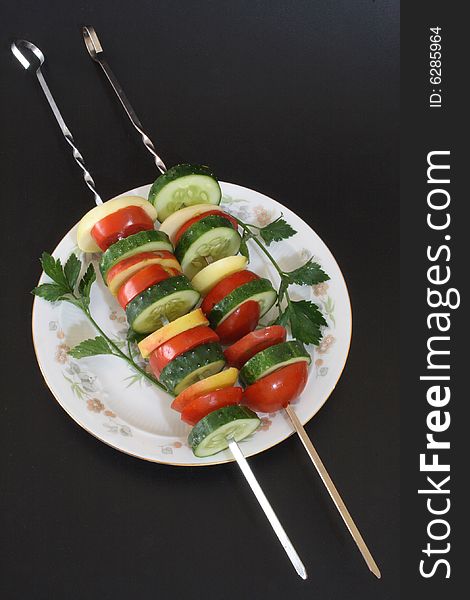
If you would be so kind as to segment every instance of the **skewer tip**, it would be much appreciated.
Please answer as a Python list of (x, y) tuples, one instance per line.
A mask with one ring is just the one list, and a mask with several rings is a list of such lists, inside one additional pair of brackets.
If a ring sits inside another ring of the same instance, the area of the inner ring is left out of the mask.
[(301, 562), (296, 568), (296, 570), (298, 574), (303, 580), (307, 580), (308, 579), (308, 575), (306, 570), (303, 564)]
[(371, 572), (378, 578), (376, 579), (381, 579), (381, 573), (377, 565), (374, 563), (370, 568)]

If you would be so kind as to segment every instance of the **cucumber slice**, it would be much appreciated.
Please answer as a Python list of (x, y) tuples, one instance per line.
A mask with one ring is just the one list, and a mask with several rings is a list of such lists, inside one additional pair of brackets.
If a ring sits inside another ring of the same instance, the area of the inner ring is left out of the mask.
[(208, 262), (205, 257), (210, 257), (214, 260), (237, 254), (241, 243), (241, 238), (228, 219), (218, 215), (209, 215), (194, 223), (181, 237), (175, 249), (175, 254), (185, 274), (191, 279), (202, 269), (207, 266)]
[(149, 230), (136, 233), (118, 241), (110, 246), (103, 254), (100, 261), (100, 271), (105, 282), (108, 271), (113, 266), (119, 261), (139, 253), (166, 250), (173, 253), (173, 247), (167, 235), (161, 231)]
[(207, 316), (211, 326), (214, 329), (219, 325), (243, 303), (249, 300), (258, 301), (260, 308), (260, 318), (272, 307), (276, 300), (277, 296), (276, 291), (274, 290), (270, 281), (263, 278), (259, 278), (251, 281), (238, 287), (216, 304)]
[(235, 405), (231, 405), (219, 409), (207, 415), (196, 424), (191, 431), (188, 437), (188, 442), (191, 446), (194, 454), (198, 457), (204, 457), (213, 455), (227, 448), (231, 438), (238, 442), (252, 434), (259, 426), (261, 421), (255, 413), (246, 407)]
[(184, 275), (180, 275), (166, 279), (146, 289), (129, 303), (126, 308), (126, 315), (129, 323), (133, 330), (139, 333), (151, 333), (163, 326), (162, 318), (172, 321), (191, 311), (200, 299), (200, 294), (193, 289), (190, 282)]
[(150, 190), (148, 199), (157, 210), (159, 222), (163, 222), (167, 217), (183, 207), (199, 204), (208, 204), (219, 205), (221, 198), (221, 190), (217, 179), (209, 168), (201, 165), (182, 164), (171, 167), (168, 171), (157, 178)]
[(204, 296), (220, 282), (225, 278), (237, 272), (244, 270), (247, 264), (247, 258), (241, 255), (236, 255), (223, 258), (206, 266), (196, 275), (192, 279), (192, 286)]
[(245, 386), (251, 385), (261, 378), (283, 367), (297, 362), (304, 361), (310, 364), (311, 358), (309, 354), (302, 343), (296, 340), (291, 340), (270, 347), (257, 353), (250, 359), (245, 364), (240, 371), (239, 375), (242, 382)]
[(178, 356), (165, 366), (160, 375), (160, 381), (173, 393), (177, 395), (194, 383), (221, 371), (225, 365), (225, 360), (222, 349), (219, 343), (213, 343), (203, 344)]

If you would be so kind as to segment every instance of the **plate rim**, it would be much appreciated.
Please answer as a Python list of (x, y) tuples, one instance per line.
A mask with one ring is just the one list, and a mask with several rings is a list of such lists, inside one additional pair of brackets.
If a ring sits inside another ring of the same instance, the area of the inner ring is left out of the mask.
[[(133, 453), (100, 437), (92, 431), (67, 409), (56, 394), (48, 380), (39, 359), (34, 330), (35, 310), (38, 297), (34, 296), (31, 313), (31, 332), (34, 351), (41, 375), (49, 391), (62, 409), (76, 424), (99, 441), (116, 450), (131, 457), (149, 462), (174, 467), (198, 467), (215, 466), (235, 462), (234, 457), (217, 461), (193, 463), (169, 462)], [(349, 317), (349, 330), (347, 340), (347, 349), (336, 380), (330, 391), (312, 414), (305, 419), (300, 419), (304, 427), (323, 407), (334, 391), (343, 374), (350, 352), (352, 337), (352, 306), (348, 287), (341, 269), (333, 253), (320, 235), (293, 210), (267, 195), (254, 189), (235, 183), (220, 181), (221, 186), (228, 185), (255, 192), (265, 197), (282, 209), (287, 209), (310, 228), (328, 251), (339, 273), (346, 292), (347, 306)], [(256, 456), (265, 452), (280, 444), (297, 432), (293, 430), (285, 436), (269, 446), (248, 455), (248, 457)], [(152, 185), (151, 183), (138, 186), (113, 197), (129, 195), (132, 191)], [(56, 245), (53, 252), (63, 241), (72, 229), (76, 227), (79, 221), (69, 229)], [(44, 274), (42, 270), (36, 285), (40, 285), (40, 281)]]

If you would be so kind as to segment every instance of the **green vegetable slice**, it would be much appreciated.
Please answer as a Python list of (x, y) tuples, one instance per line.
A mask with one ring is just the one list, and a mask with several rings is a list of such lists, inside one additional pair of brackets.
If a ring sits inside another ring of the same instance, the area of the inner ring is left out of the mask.
[(188, 437), (188, 442), (197, 457), (204, 457), (213, 455), (227, 448), (231, 438), (238, 442), (244, 439), (253, 433), (260, 426), (260, 420), (254, 412), (246, 407), (235, 405), (230, 405), (219, 409), (209, 414), (199, 421), (193, 428)]
[(259, 352), (247, 361), (240, 371), (239, 375), (241, 380), (245, 386), (251, 385), (261, 378), (283, 367), (297, 362), (304, 361), (310, 364), (311, 358), (309, 354), (302, 343), (296, 340), (292, 340), (277, 344)]
[(219, 215), (209, 215), (196, 222), (184, 232), (177, 244), (175, 250), (176, 258), (180, 263), (184, 273), (191, 279), (203, 268), (208, 265), (207, 256), (213, 261), (237, 254), (240, 247), (241, 238), (228, 219)]
[(207, 316), (211, 326), (215, 329), (219, 325), (242, 304), (247, 301), (258, 301), (260, 308), (260, 318), (272, 307), (276, 300), (277, 295), (270, 281), (264, 278), (260, 278), (248, 282), (235, 289), (214, 306)]
[(194, 383), (221, 371), (225, 365), (225, 358), (221, 347), (219, 343), (203, 344), (176, 357), (169, 364), (165, 366), (160, 375), (160, 381), (173, 393), (177, 395)]
[(118, 241), (110, 246), (103, 254), (100, 261), (100, 271), (105, 282), (106, 282), (106, 276), (110, 268), (114, 266), (119, 261), (139, 253), (165, 250), (173, 253), (173, 247), (167, 235), (163, 232), (151, 230), (136, 233)]
[(126, 314), (129, 324), (136, 333), (151, 333), (163, 326), (162, 319), (173, 320), (191, 311), (199, 301), (200, 295), (191, 285), (188, 279), (183, 275), (179, 275), (164, 280), (148, 288), (129, 302), (126, 308)]
[(158, 219), (161, 223), (169, 216), (178, 210), (184, 207), (197, 204), (210, 204), (219, 205), (222, 194), (218, 181), (212, 171), (208, 167), (201, 165), (181, 164), (172, 167), (165, 173), (159, 176), (151, 187), (148, 199), (157, 209)]

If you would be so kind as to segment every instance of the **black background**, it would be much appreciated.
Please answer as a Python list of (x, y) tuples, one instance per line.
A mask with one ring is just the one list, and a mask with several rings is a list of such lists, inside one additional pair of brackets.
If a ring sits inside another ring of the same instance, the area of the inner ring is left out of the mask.
[[(249, 598), (394, 599), (398, 597), (399, 502), (397, 281), (398, 277), (398, 1), (238, 1), (49, 2), (3, 1), (0, 17), (2, 215), (1, 231), (8, 258), (4, 264), (2, 367), (2, 598), (197, 598), (214, 599)], [(171, 468), (134, 459), (103, 445), (68, 418), (46, 388), (36, 363), (30, 337), (31, 290), (40, 273), (37, 257), (54, 246), (90, 205), (91, 199), (34, 77), (23, 71), (8, 50), (13, 38), (27, 38), (46, 53), (45, 75), (103, 196), (109, 197), (154, 179), (154, 166), (103, 77), (86, 53), (79, 31), (81, 23), (96, 27), (111, 65), (168, 165), (184, 160), (212, 165), (222, 180), (240, 183), (276, 198), (302, 216), (331, 247), (347, 279), (353, 307), (353, 340), (347, 367), (332, 397), (307, 428), (382, 569), (381, 582), (370, 575), (297, 439), (292, 438), (250, 461), (305, 563), (311, 577), (305, 583), (296, 576), (234, 464), (202, 469)]]

